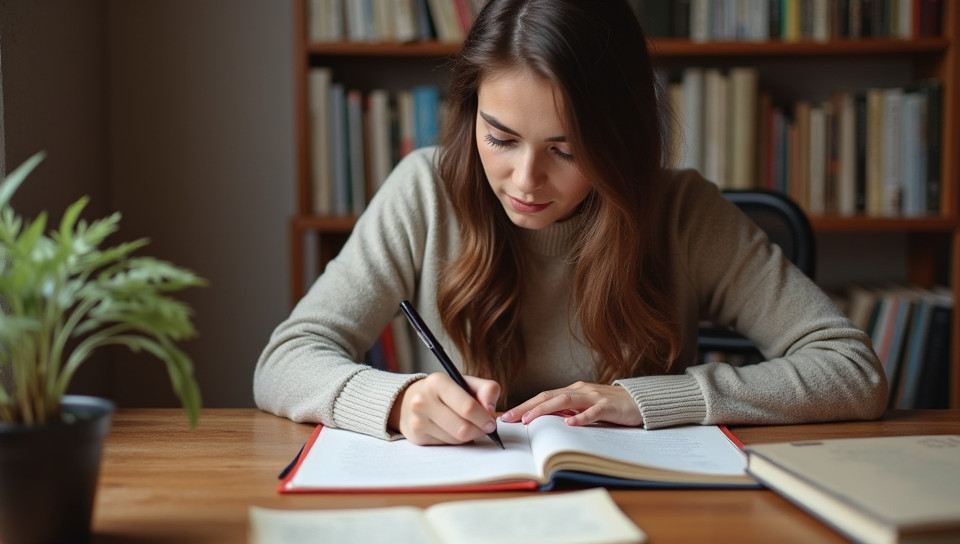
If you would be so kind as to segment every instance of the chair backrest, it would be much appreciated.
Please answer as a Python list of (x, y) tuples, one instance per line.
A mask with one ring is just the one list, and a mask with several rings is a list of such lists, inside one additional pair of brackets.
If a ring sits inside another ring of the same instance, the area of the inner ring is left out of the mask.
[(786, 257), (811, 278), (815, 278), (816, 266), (816, 240), (808, 218), (801, 208), (793, 201), (783, 194), (770, 191), (751, 190), (749, 191), (723, 191), (724, 197), (735, 204), (767, 234), (771, 241), (781, 247)]
[[(723, 192), (724, 197), (736, 205), (766, 233), (772, 242), (780, 246), (787, 258), (809, 277), (814, 278), (816, 269), (816, 240), (808, 218), (798, 205), (783, 194), (770, 191), (758, 190), (737, 191), (729, 190)], [(705, 352), (732, 354), (751, 357), (755, 360), (759, 360), (759, 353), (749, 340), (727, 328), (705, 324), (700, 327), (698, 341), (701, 357)]]

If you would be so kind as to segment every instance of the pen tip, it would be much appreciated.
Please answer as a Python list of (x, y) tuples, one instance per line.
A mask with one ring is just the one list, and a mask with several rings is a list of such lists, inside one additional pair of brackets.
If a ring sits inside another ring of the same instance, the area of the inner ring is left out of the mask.
[(505, 447), (502, 442), (502, 441), (499, 436), (495, 433), (490, 433), (492, 434), (488, 435), (501, 449), (505, 449)]

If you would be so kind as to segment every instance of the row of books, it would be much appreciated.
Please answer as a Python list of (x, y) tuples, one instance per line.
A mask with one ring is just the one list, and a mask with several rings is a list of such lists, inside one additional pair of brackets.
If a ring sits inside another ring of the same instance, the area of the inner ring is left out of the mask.
[(902, 409), (945, 408), (949, 406), (949, 397), (951, 325), (954, 302), (952, 292), (942, 287), (927, 289), (906, 285), (871, 286), (851, 285), (839, 300), (852, 321), (870, 336), (884, 369), (890, 388), (889, 407)]
[(459, 44), (464, 38), (484, 0), (309, 0), (307, 13), (308, 21), (308, 36), (312, 42), (391, 42), (436, 41)]
[(882, 38), (910, 39), (939, 36), (941, 31), (942, 0), (666, 0), (631, 0), (648, 34), (655, 37), (687, 38), (695, 42), (726, 41), (764, 41), (771, 40), (794, 41), (804, 40), (825, 41), (843, 39)]
[[(835, 295), (835, 299), (857, 327), (869, 334), (875, 350), (883, 365), (890, 389), (889, 407), (900, 409), (945, 408), (949, 406), (950, 352), (951, 325), (954, 302), (952, 292), (944, 287), (925, 289), (908, 285), (866, 286), (855, 284), (847, 287), (844, 293)], [(393, 372), (413, 372), (413, 346), (409, 326), (403, 316), (397, 316), (384, 330), (366, 358), (368, 364), (376, 368)], [(720, 360), (738, 363), (728, 355), (709, 354), (704, 362)]]
[(385, 327), (380, 336), (365, 356), (365, 362), (374, 368), (397, 373), (412, 373), (417, 371), (414, 362), (414, 351), (412, 341), (412, 331), (404, 315), (398, 315)]
[(308, 74), (310, 117), (311, 197), (313, 213), (317, 215), (358, 215), (364, 211), (367, 202), (402, 156), (417, 148), (435, 144), (441, 107), (439, 89), (433, 85), (422, 85), (398, 91), (377, 89), (364, 93), (357, 89), (348, 89), (344, 84), (333, 81), (331, 68), (314, 66)]
[(924, 80), (902, 87), (865, 89), (861, 91), (837, 90), (826, 100), (819, 102), (801, 100), (785, 106), (775, 104), (771, 95), (759, 88), (757, 69), (743, 66), (723, 72), (717, 68), (686, 68), (678, 81), (668, 84), (667, 98), (676, 120), (668, 126), (671, 158), (675, 166), (697, 169), (724, 189), (770, 189), (789, 195), (811, 215), (911, 217), (940, 213), (942, 85), (939, 80)]

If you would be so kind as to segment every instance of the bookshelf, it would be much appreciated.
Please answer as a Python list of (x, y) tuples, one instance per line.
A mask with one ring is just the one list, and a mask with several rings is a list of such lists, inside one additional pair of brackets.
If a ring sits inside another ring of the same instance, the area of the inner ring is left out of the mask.
[[(842, 233), (906, 236), (907, 281), (925, 288), (943, 282), (956, 293), (960, 293), (960, 157), (956, 154), (960, 139), (960, 2), (946, 1), (942, 3), (941, 37), (903, 40), (886, 38), (747, 42), (723, 41), (699, 43), (677, 38), (652, 38), (652, 50), (659, 65), (668, 69), (690, 65), (727, 67), (758, 64), (781, 79), (795, 64), (815, 73), (838, 64), (840, 68), (819, 77), (834, 77), (846, 67), (864, 65), (871, 72), (885, 72), (888, 60), (907, 67), (911, 79), (935, 78), (943, 82), (941, 184), (939, 212), (918, 217), (879, 217), (863, 215), (815, 215), (810, 218), (818, 237)], [(311, 209), (311, 173), (308, 74), (311, 67), (330, 66), (336, 76), (365, 91), (381, 85), (407, 85), (419, 79), (444, 82), (442, 66), (457, 50), (458, 44), (431, 41), (402, 43), (311, 42), (308, 38), (308, 0), (294, 0), (294, 44), (296, 175), (296, 211), (289, 224), (291, 304), (301, 299), (311, 278), (306, 276), (317, 271), (336, 254), (353, 227), (355, 216), (315, 216)], [(950, 406), (960, 408), (960, 321), (955, 314), (951, 324), (950, 374)]]

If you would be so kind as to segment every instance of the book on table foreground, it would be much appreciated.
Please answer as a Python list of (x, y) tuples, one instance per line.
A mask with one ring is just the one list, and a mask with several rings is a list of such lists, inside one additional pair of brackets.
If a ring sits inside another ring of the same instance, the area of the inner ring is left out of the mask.
[(250, 507), (250, 544), (304, 544), (318, 542), (334, 542), (342, 544), (501, 544), (512, 542), (532, 544), (638, 544), (645, 541), (646, 536), (620, 509), (604, 488), (517, 498), (454, 501), (437, 504), (423, 509), (411, 506), (386, 507), (350, 510), (282, 510)]
[(747, 447), (748, 471), (764, 484), (853, 540), (864, 543), (960, 542), (960, 435), (934, 435), (928, 436), (872, 437), (753, 445)]
[(353, 432), (318, 426), (293, 469), (279, 482), (280, 493), (313, 492), (357, 492), (472, 491), (519, 489), (553, 489), (566, 484), (577, 486), (644, 487), (655, 486), (684, 487), (759, 487), (746, 472), (746, 457), (732, 436), (717, 426), (688, 426), (654, 430), (629, 427), (595, 425), (579, 427), (567, 426), (559, 416), (543, 416), (528, 424), (498, 422), (498, 432), (505, 446), (504, 451), (487, 439), (457, 446), (418, 446), (406, 440), (387, 441)]

